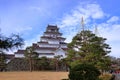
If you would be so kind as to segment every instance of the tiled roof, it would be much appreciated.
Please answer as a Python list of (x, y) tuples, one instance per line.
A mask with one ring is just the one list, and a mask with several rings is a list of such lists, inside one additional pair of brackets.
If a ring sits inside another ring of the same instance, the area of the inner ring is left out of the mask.
[(48, 44), (48, 42), (47, 42), (39, 41), (41, 42), (37, 42), (39, 43)]
[[(59, 48), (55, 48), (47, 47), (38, 47), (35, 49), (40, 50), (57, 50)], [(61, 48), (64, 50), (68, 50), (68, 48)]]
[(47, 29), (58, 29), (57, 25), (49, 25), (48, 24)]
[(62, 44), (66, 44), (68, 43), (62, 42), (59, 43)]
[(56, 50), (56, 48), (46, 47), (38, 47), (35, 49), (40, 50)]
[(35, 43), (31, 44), (34, 46), (37, 46), (37, 44)]
[(56, 34), (57, 35), (58, 34), (62, 35), (62, 33), (56, 32), (44, 32), (44, 34)]
[(68, 50), (68, 48), (61, 48), (64, 50)]
[(32, 47), (35, 48), (40, 47), (36, 44), (33, 44)]
[(5, 54), (6, 59), (11, 59), (15, 57), (15, 55), (13, 54)]
[(67, 38), (60, 37), (56, 37), (59, 39), (65, 39)]
[(24, 54), (25, 52), (25, 50), (18, 50), (18, 51), (14, 53), (16, 54)]
[(64, 39), (65, 40), (67, 38), (60, 37), (52, 38), (54, 37), (45, 36), (41, 36), (41, 38), (53, 39)]

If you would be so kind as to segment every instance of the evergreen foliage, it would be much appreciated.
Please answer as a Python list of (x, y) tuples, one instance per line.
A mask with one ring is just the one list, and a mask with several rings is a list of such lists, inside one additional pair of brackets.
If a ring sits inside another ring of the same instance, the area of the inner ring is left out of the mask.
[(98, 80), (100, 73), (98, 69), (92, 65), (88, 64), (75, 64), (77, 65), (73, 66), (70, 68), (69, 77), (70, 80)]
[(14, 34), (13, 34), (10, 36), (9, 37), (3, 36), (1, 32), (0, 33), (0, 71), (1, 71), (5, 70), (6, 66), (6, 60), (5, 53), (2, 51), (8, 50), (6, 51), (16, 48), (20, 48), (24, 43), (23, 39), (18, 35)]
[(3, 50), (8, 50), (13, 48), (17, 48), (21, 47), (24, 43), (23, 39), (18, 35), (14, 34), (13, 34), (9, 37), (7, 37), (3, 36), (0, 32), (0, 49)]
[(35, 51), (34, 53), (34, 47), (27, 47), (25, 51), (25, 55), (24, 53), (26, 59), (29, 61), (29, 67), (30, 71), (34, 70), (34, 66), (36, 62), (37, 57), (38, 59), (38, 55)]
[(50, 68), (49, 59), (45, 57), (42, 57), (38, 59), (36, 65), (36, 66), (38, 69), (39, 70), (49, 70)]
[(110, 49), (111, 49), (108, 44), (105, 43), (106, 39), (107, 38), (99, 37), (97, 36), (90, 31), (84, 30), (86, 31), (82, 31), (73, 38), (71, 43), (68, 44), (68, 49), (69, 47), (68, 54), (67, 60), (68, 60), (70, 65), (81, 63), (88, 63), (94, 65), (100, 69), (104, 70), (105, 69), (107, 68), (108, 69), (110, 64), (110, 60), (108, 56), (107, 56), (109, 52), (110, 54)]
[(0, 71), (3, 71), (5, 69), (6, 65), (5, 55), (4, 52), (0, 52)]

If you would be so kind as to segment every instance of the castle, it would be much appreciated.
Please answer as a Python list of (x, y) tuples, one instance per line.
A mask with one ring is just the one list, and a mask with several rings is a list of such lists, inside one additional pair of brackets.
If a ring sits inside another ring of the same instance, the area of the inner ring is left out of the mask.
[[(34, 47), (34, 52), (38, 53), (40, 55), (37, 57), (43, 57), (44, 56), (48, 58), (54, 58), (55, 56), (59, 56), (63, 58), (65, 58), (67, 53), (67, 48), (68, 50), (67, 45), (68, 44), (64, 42), (66, 38), (64, 38), (62, 37), (62, 33), (59, 32), (59, 28), (56, 26), (52, 25), (48, 25), (45, 32), (44, 33), (42, 37), (41, 35), (41, 38), (39, 42), (35, 43), (32, 44), (32, 47)], [(17, 58), (24, 58), (25, 50), (18, 50), (18, 51), (14, 53), (16, 59)]]

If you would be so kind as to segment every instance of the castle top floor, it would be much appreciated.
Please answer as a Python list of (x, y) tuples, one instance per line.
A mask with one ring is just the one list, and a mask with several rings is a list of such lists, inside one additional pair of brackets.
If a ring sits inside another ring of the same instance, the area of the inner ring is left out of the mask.
[(57, 25), (48, 25), (46, 31), (47, 32), (59, 32), (59, 27), (58, 29)]

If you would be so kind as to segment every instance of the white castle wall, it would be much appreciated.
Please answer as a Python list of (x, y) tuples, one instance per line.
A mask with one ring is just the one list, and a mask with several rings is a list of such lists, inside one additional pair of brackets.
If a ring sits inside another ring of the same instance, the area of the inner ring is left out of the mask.
[(66, 57), (65, 53), (66, 52), (61, 49), (58, 49), (57, 51), (56, 49), (55, 56), (61, 56), (61, 58), (65, 58)]
[(62, 48), (67, 48), (67, 45), (62, 44), (64, 45), (54, 44), (40, 44), (39, 47), (47, 47), (58, 48), (60, 45), (61, 47)]
[(38, 56), (39, 58), (42, 57), (53, 58), (54, 58), (54, 55), (40, 55)]
[(15, 57), (18, 58), (24, 58), (24, 54), (15, 54)]
[(49, 50), (35, 50), (35, 52), (40, 53), (53, 53), (53, 51)]

